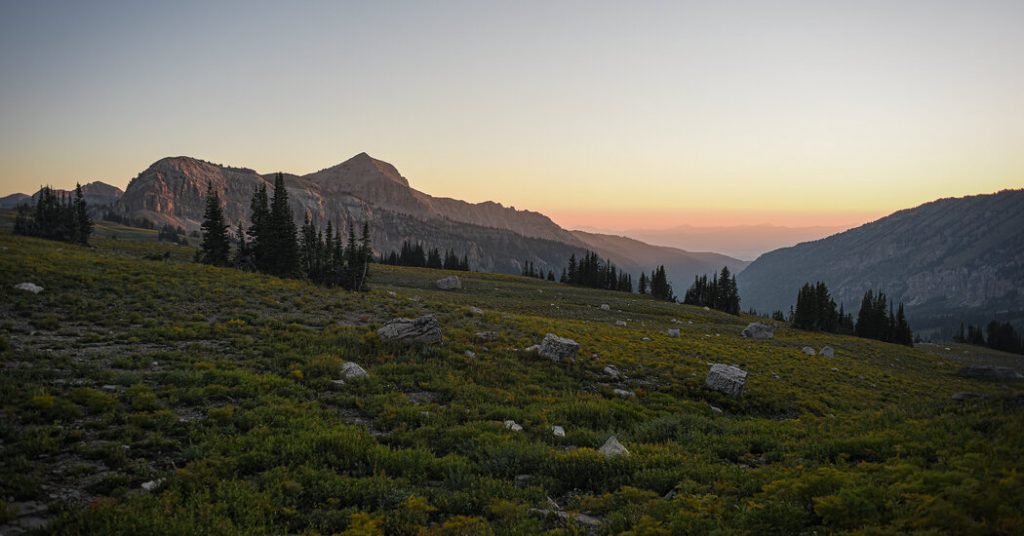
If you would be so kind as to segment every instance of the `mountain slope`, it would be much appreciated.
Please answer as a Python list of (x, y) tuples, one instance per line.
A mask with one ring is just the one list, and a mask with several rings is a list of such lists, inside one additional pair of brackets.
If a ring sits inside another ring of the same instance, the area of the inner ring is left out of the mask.
[[(455, 199), (434, 197), (414, 189), (393, 165), (361, 153), (340, 164), (306, 175), (284, 174), (290, 205), (298, 222), (307, 216), (320, 227), (329, 221), (347, 233), (349, 221), (358, 226), (369, 221), (374, 245), (378, 252), (396, 250), (407, 240), (467, 254), (473, 269), (519, 274), (525, 261), (532, 262), (539, 270), (560, 272), (570, 255), (580, 256), (588, 246), (636, 276), (663, 263), (677, 286), (687, 285), (694, 275), (719, 270), (723, 264), (738, 270), (745, 262), (715, 254), (691, 253), (672, 248), (651, 246), (626, 238), (565, 231), (544, 214), (502, 206), (495, 202), (469, 203)], [(247, 224), (252, 193), (261, 184), (272, 187), (273, 174), (262, 175), (251, 169), (225, 166), (186, 157), (160, 159), (131, 182), (115, 210), (125, 216), (196, 230), (201, 224), (207, 187), (211, 184), (221, 197), (227, 222)]]
[(717, 253), (697, 252), (690, 252), (675, 248), (663, 246), (655, 246), (627, 237), (599, 234), (580, 231), (572, 231), (573, 235), (586, 244), (588, 248), (596, 252), (603, 257), (612, 259), (615, 264), (638, 277), (640, 272), (648, 272), (658, 265), (664, 265), (676, 295), (681, 297), (696, 276), (719, 272), (723, 266), (727, 266), (733, 273), (737, 273), (745, 268), (750, 263)]
[[(112, 206), (124, 193), (120, 188), (98, 181), (82, 185), (83, 196), (91, 209), (96, 210)], [(38, 191), (31, 195), (20, 193), (11, 194), (0, 199), (0, 209), (7, 209), (14, 208), (22, 204), (33, 202), (38, 195)], [(73, 190), (54, 189), (59, 194), (73, 194)]]
[(805, 282), (826, 281), (836, 300), (855, 313), (865, 290), (882, 288), (891, 298), (905, 302), (908, 314), (919, 332), (952, 327), (962, 319), (988, 322), (997, 314), (1011, 320), (1024, 317), (1024, 190), (1008, 190), (992, 194), (939, 200), (898, 212), (869, 224), (823, 239), (773, 251), (761, 256), (739, 275), (738, 281), (744, 304), (762, 311), (787, 310), (794, 302), (797, 290)]

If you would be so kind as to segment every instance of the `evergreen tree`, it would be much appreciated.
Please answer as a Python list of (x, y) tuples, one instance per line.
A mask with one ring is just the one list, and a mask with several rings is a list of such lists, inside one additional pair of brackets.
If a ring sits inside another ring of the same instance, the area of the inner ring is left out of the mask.
[(271, 237), (270, 247), (270, 273), (282, 277), (293, 277), (299, 274), (300, 261), (296, 226), (288, 202), (288, 196), (282, 173), (277, 173), (275, 179), (274, 190), (270, 208), (270, 222), (269, 229)]
[(227, 266), (230, 254), (230, 242), (227, 232), (228, 226), (224, 221), (223, 213), (218, 194), (211, 184), (208, 184), (207, 199), (203, 222), (201, 227), (202, 233), (202, 239), (197, 256), (197, 260), (202, 263), (218, 266)]
[(251, 200), (250, 208), (251, 212), (249, 234), (251, 240), (250, 253), (254, 267), (260, 272), (269, 272), (273, 247), (270, 229), (271, 224), (269, 199), (266, 184), (259, 184), (256, 189)]
[(76, 184), (75, 195), (75, 220), (74, 225), (76, 242), (87, 246), (89, 237), (93, 231), (93, 223), (88, 213), (87, 205), (80, 184)]
[(245, 268), (250, 261), (250, 252), (246, 237), (246, 233), (243, 227), (241, 220), (238, 221), (237, 228), (238, 246), (233, 261), (234, 265), (239, 268)]

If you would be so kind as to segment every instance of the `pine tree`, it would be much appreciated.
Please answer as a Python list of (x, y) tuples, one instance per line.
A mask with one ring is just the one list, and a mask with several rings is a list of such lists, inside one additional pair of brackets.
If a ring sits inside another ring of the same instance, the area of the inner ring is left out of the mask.
[(277, 173), (275, 178), (274, 191), (271, 201), (270, 214), (270, 233), (272, 237), (271, 247), (271, 273), (280, 277), (293, 277), (299, 274), (300, 261), (296, 226), (288, 202), (288, 196), (282, 173)]
[(77, 242), (87, 246), (88, 240), (93, 231), (93, 222), (89, 216), (86, 202), (80, 184), (76, 184), (74, 210), (75, 208), (75, 237)]
[(243, 227), (241, 220), (238, 221), (237, 228), (238, 246), (233, 261), (234, 265), (239, 268), (244, 268), (249, 261), (250, 253), (247, 241), (246, 240), (246, 233)]
[(269, 200), (266, 185), (261, 183), (256, 189), (251, 200), (250, 208), (251, 212), (249, 234), (251, 240), (250, 253), (254, 267), (259, 271), (267, 273), (270, 269), (270, 265), (273, 248), (273, 238), (270, 231), (271, 222)]
[(197, 253), (197, 258), (201, 263), (219, 266), (228, 266), (230, 251), (230, 242), (227, 232), (228, 226), (224, 221), (223, 213), (218, 193), (213, 187), (211, 182), (208, 186), (206, 207), (204, 214), (204, 220), (201, 227), (202, 233), (202, 239), (200, 249)]

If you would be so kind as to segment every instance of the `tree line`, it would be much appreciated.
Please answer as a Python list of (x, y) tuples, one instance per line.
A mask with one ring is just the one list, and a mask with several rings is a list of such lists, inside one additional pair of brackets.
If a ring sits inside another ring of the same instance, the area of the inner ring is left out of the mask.
[(953, 339), (957, 342), (987, 347), (997, 350), (1013, 353), (1024, 354), (1024, 339), (1009, 322), (1001, 322), (993, 319), (985, 327), (968, 324), (965, 331), (965, 324), (961, 322), (958, 334)]
[[(816, 284), (806, 283), (798, 292), (796, 306), (791, 312), (789, 320), (792, 326), (797, 329), (845, 334), (913, 347), (913, 332), (906, 318), (902, 301), (894, 313), (892, 304), (883, 292), (868, 290), (865, 294), (855, 323), (852, 314), (846, 314), (842, 306), (837, 306), (824, 282), (817, 282)], [(772, 318), (781, 319), (785, 316), (777, 311)]]
[(66, 193), (59, 194), (49, 186), (42, 187), (35, 200), (34, 206), (23, 204), (19, 206), (13, 231), (16, 234), (85, 245), (88, 245), (89, 238), (93, 231), (93, 223), (88, 213), (88, 208), (80, 184), (76, 184), (73, 196)]
[(638, 290), (640, 294), (649, 294), (653, 297), (660, 300), (675, 302), (676, 298), (671, 285), (668, 281), (667, 274), (664, 265), (660, 265), (649, 275), (642, 273), (639, 282), (639, 286)]
[(695, 280), (684, 296), (683, 303), (693, 305), (711, 308), (735, 315), (740, 315), (740, 300), (735, 275), (731, 274), (727, 267), (723, 266), (720, 272), (713, 275), (710, 281), (706, 274), (701, 276), (695, 276)]
[(381, 264), (416, 267), (421, 267), (462, 271), (469, 271), (468, 255), (459, 256), (451, 249), (446, 249), (443, 256), (438, 248), (425, 249), (421, 243), (412, 244), (407, 240), (402, 243), (400, 251), (392, 251), (386, 255), (382, 254), (380, 260)]
[(306, 218), (300, 235), (288, 204), (288, 196), (282, 173), (277, 173), (272, 196), (263, 184), (258, 186), (250, 202), (250, 226), (246, 230), (239, 221), (237, 228), (237, 246), (232, 257), (231, 243), (218, 192), (209, 184), (201, 232), (201, 243), (196, 255), (197, 262), (219, 266), (231, 266), (286, 278), (303, 278), (327, 286), (337, 286), (350, 290), (364, 290), (369, 276), (369, 265), (372, 259), (368, 225), (364, 222), (361, 239), (356, 240), (354, 227), (350, 222), (347, 242), (343, 244), (340, 230), (336, 233), (329, 221), (323, 233)]
[[(559, 280), (570, 285), (617, 291), (632, 292), (633, 286), (631, 275), (618, 269), (611, 261), (601, 259), (597, 253), (588, 250), (581, 259), (577, 259), (575, 253), (570, 256), (567, 266), (563, 269)], [(548, 280), (554, 280), (554, 273), (549, 271)], [(532, 263), (528, 263), (528, 267), (532, 271)]]

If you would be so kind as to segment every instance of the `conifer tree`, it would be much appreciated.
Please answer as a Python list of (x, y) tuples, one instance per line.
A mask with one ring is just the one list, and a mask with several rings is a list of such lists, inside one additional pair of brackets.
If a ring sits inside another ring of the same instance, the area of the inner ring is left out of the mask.
[(288, 196), (284, 181), (283, 174), (279, 172), (275, 178), (274, 190), (270, 210), (271, 260), (271, 273), (280, 277), (293, 277), (299, 274), (299, 264), (300, 264), (296, 226), (288, 202)]
[(201, 226), (202, 238), (200, 249), (197, 253), (197, 258), (201, 263), (219, 266), (227, 266), (230, 254), (230, 242), (227, 232), (228, 226), (224, 221), (223, 213), (218, 193), (213, 187), (211, 182), (208, 186), (206, 207), (204, 214), (204, 220)]

